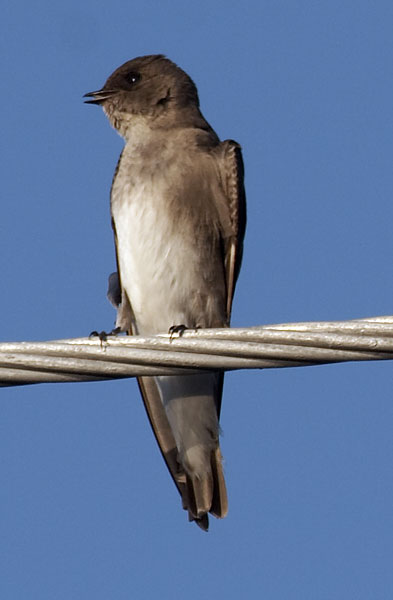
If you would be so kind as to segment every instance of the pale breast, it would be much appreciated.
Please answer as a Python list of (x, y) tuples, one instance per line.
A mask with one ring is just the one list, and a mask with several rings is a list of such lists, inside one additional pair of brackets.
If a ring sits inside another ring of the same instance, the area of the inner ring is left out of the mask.
[(130, 159), (123, 156), (112, 190), (111, 207), (117, 235), (117, 250), (121, 282), (130, 301), (140, 334), (166, 332), (173, 325), (184, 324), (189, 327), (207, 327), (223, 325), (225, 321), (225, 284), (217, 218), (206, 180), (188, 185), (189, 179), (180, 177), (178, 167), (169, 161), (161, 161), (149, 171), (144, 160)]

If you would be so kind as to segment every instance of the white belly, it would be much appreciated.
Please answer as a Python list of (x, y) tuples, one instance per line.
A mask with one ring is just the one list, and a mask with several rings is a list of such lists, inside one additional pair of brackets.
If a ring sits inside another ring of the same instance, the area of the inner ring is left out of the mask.
[(198, 264), (197, 248), (194, 241), (176, 226), (165, 202), (155, 194), (150, 184), (145, 186), (133, 187), (127, 195), (127, 185), (123, 188), (121, 197), (112, 200), (112, 210), (117, 236), (117, 249), (121, 282), (129, 298), (140, 334), (167, 332), (170, 326), (183, 324), (193, 326), (188, 321), (187, 310), (190, 298), (196, 289), (204, 286), (202, 275), (199, 282), (193, 265)]

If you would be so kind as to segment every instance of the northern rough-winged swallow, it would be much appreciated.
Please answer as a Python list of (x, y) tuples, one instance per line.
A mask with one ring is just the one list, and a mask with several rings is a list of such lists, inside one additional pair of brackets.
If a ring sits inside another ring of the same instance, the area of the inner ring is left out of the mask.
[[(174, 326), (184, 325), (188, 328), (211, 328), (229, 326), (233, 294), (241, 262), (246, 215), (241, 147), (231, 139), (221, 142), (200, 111), (196, 86), (186, 73), (161, 54), (136, 58), (123, 64), (108, 79), (102, 89), (86, 94), (89, 103), (101, 105), (111, 124), (126, 141), (118, 163), (111, 188), (111, 210), (116, 249), (119, 281), (113, 274), (109, 294), (118, 306), (117, 328), (130, 334), (152, 335), (165, 332)], [(139, 377), (138, 381), (149, 419), (165, 461), (182, 498), (183, 508), (202, 529), (208, 530), (208, 512), (219, 518), (227, 516), (228, 504), (219, 443), (219, 418), (224, 374), (212, 371), (208, 374), (177, 376)]]

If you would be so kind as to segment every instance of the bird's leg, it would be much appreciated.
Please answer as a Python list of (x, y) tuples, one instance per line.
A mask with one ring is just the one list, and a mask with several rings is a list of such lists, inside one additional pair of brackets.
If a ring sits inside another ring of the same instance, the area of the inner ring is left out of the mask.
[(117, 336), (122, 331), (120, 327), (116, 327), (109, 332), (102, 331), (100, 332), (96, 331), (92, 331), (89, 335), (89, 337), (97, 337), (99, 338), (101, 342), (107, 341), (108, 336)]
[(184, 331), (185, 331), (189, 328), (186, 325), (182, 324), (180, 325), (173, 325), (169, 328), (168, 332), (170, 335), (170, 341), (171, 343), (173, 339), (177, 334), (179, 338), (183, 335)]
[(172, 341), (177, 334), (179, 336), (177, 337), (182, 337), (183, 333), (187, 330), (191, 330), (196, 331), (202, 328), (199, 326), (191, 328), (183, 324), (179, 325), (174, 325), (169, 328), (168, 332), (170, 335), (170, 341)]

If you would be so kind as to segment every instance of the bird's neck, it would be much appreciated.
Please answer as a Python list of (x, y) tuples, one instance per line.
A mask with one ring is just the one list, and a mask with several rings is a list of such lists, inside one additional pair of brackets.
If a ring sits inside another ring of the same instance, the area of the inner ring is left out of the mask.
[(127, 142), (134, 140), (137, 136), (140, 140), (144, 136), (149, 137), (154, 133), (164, 132), (170, 130), (195, 128), (210, 131), (211, 129), (209, 125), (202, 115), (198, 107), (193, 105), (183, 106), (174, 104), (169, 107), (155, 107), (151, 111), (147, 111), (143, 113), (133, 113), (117, 110), (108, 112), (104, 109), (111, 124)]

